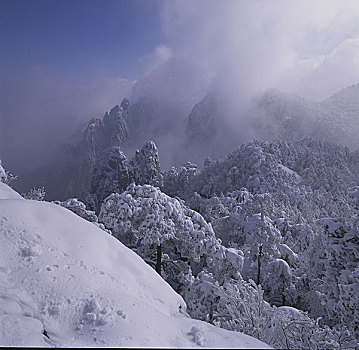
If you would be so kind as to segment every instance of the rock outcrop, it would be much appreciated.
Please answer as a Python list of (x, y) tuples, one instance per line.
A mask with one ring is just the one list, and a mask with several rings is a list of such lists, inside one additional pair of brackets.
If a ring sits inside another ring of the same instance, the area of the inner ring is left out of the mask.
[(98, 211), (103, 200), (112, 193), (120, 193), (124, 191), (129, 184), (133, 182), (140, 185), (147, 184), (158, 186), (162, 186), (162, 178), (158, 151), (156, 146), (153, 141), (148, 141), (141, 150), (136, 150), (134, 158), (129, 161), (121, 150), (119, 146), (114, 146), (110, 147), (103, 152), (93, 171), (93, 176), (91, 182), (91, 191), (82, 197), (83, 199), (90, 208)]
[(129, 165), (126, 157), (118, 146), (113, 146), (104, 151), (101, 156), (95, 167), (91, 183), (91, 193), (95, 193), (99, 203), (110, 194), (114, 192), (121, 192), (128, 186), (130, 182)]
[(160, 181), (159, 176), (161, 172), (159, 156), (157, 147), (153, 141), (148, 141), (141, 150), (136, 150), (134, 158), (131, 160), (130, 165), (134, 182), (137, 184), (142, 184), (149, 183), (157, 185), (161, 185), (156, 183)]

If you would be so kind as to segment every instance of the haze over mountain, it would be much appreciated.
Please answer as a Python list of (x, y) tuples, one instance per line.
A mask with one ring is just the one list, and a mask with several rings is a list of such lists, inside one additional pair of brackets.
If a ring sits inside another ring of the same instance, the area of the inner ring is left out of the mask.
[[(11, 171), (19, 174), (47, 163), (76, 130), (87, 125), (89, 118), (99, 118), (127, 96), (133, 105), (141, 98), (154, 98), (161, 106), (154, 116), (160, 124), (177, 126), (176, 133), (155, 141), (160, 150), (163, 166), (167, 167), (173, 163), (173, 152), (164, 152), (183, 140), (185, 132), (184, 126), (193, 107), (209, 94), (218, 98), (230, 127), (241, 130), (243, 137), (237, 144), (257, 136), (256, 132), (246, 127), (251, 124), (250, 101), (271, 87), (287, 93), (300, 95), (318, 102), (359, 81), (358, 53), (359, 31), (357, 20), (359, 10), (356, 1), (316, 1), (315, 5), (310, 1), (289, 1), (250, 2), (227, 1), (225, 6), (219, 1), (175, 1), (167, 2), (145, 1), (108, 1), (107, 7), (96, 1), (90, 5), (80, 0), (69, 10), (68, 5), (55, 0), (58, 16), (49, 4), (40, 1), (25, 5), (21, 0), (1, 2), (4, 15), (4, 24), (1, 39), (5, 46), (1, 74), (1, 119), (0, 156)], [(28, 30), (25, 37), (15, 23), (22, 23)], [(148, 141), (144, 139), (132, 148), (137, 148)], [(67, 19), (67, 27), (63, 27), (62, 15)], [(65, 30), (67, 40), (61, 40)], [(91, 36), (102, 40), (91, 40)], [(86, 16), (79, 16), (85, 10)]]
[(130, 158), (149, 140), (153, 140), (159, 150), (162, 170), (167, 169), (171, 166), (181, 164), (189, 160), (196, 163), (201, 167), (207, 156), (214, 158), (223, 157), (227, 152), (252, 139), (273, 140), (280, 139), (292, 141), (308, 136), (349, 146), (353, 150), (359, 150), (359, 143), (356, 132), (359, 127), (359, 83), (341, 90), (322, 102), (314, 102), (303, 97), (284, 93), (274, 89), (267, 90), (264, 94), (257, 96), (247, 108), (247, 115), (234, 124), (224, 103), (217, 95), (209, 94), (195, 105), (185, 120), (178, 118), (176, 123), (166, 123), (166, 115), (175, 113), (167, 103), (148, 96), (140, 98), (132, 104), (129, 99), (123, 99), (120, 105), (116, 105), (100, 119), (94, 119), (89, 122), (86, 129), (73, 136), (71, 143), (64, 144), (63, 150), (58, 152), (52, 161), (35, 172), (23, 173), (14, 185), (21, 191), (26, 191), (33, 186), (45, 186), (49, 199), (64, 199), (74, 196), (83, 196), (83, 193), (90, 190), (92, 173), (103, 152), (114, 146), (119, 146), (126, 156)]
[(191, 146), (196, 148), (203, 158), (206, 154), (212, 154), (218, 157), (223, 155), (223, 151), (227, 151), (237, 146), (236, 142), (248, 141), (254, 138), (268, 140), (283, 139), (292, 141), (307, 136), (311, 136), (347, 146), (354, 150), (359, 150), (359, 140), (357, 136), (357, 132), (359, 125), (359, 83), (345, 88), (321, 102), (315, 102), (300, 96), (288, 94), (274, 89), (269, 89), (262, 95), (255, 98), (248, 110), (244, 125), (232, 123), (230, 119), (226, 117), (226, 107), (217, 96), (208, 95), (192, 110), (187, 127), (188, 140)]

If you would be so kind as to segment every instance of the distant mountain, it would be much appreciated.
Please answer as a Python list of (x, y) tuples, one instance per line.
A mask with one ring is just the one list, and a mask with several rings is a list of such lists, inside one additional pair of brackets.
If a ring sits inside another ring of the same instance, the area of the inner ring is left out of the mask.
[(141, 98), (133, 105), (126, 97), (120, 104), (113, 107), (110, 111), (105, 113), (103, 119), (91, 119), (84, 130), (73, 137), (71, 143), (64, 144), (61, 152), (55, 156), (52, 163), (33, 172), (26, 174), (19, 178), (14, 187), (21, 192), (25, 191), (32, 187), (45, 186), (47, 199), (66, 199), (70, 197), (80, 197), (86, 192), (90, 191), (92, 178), (97, 163), (101, 161), (103, 153), (115, 147), (119, 147), (128, 153), (132, 154), (150, 139), (167, 132), (170, 126), (156, 120), (157, 116), (164, 115), (165, 111), (156, 100), (149, 98)]
[(359, 127), (359, 84), (355, 84), (341, 90), (321, 103), (328, 110), (330, 110), (334, 118), (336, 124), (341, 128), (343, 137), (340, 142), (354, 149), (359, 149), (359, 139), (358, 135)]
[(254, 124), (260, 124), (257, 129), (263, 138), (276, 139), (296, 140), (306, 136), (313, 136), (319, 138), (326, 138), (335, 134), (332, 129), (331, 118), (330, 112), (319, 103), (308, 100), (300, 96), (286, 94), (274, 89), (270, 89), (264, 93), (264, 95), (255, 102), (254, 111)]
[(201, 162), (210, 155), (216, 157), (224, 156), (226, 152), (236, 147), (243, 142), (240, 127), (233, 128), (233, 123), (231, 123), (226, 106), (216, 95), (209, 94), (194, 106), (190, 113), (186, 124), (184, 148), (188, 158), (195, 162)]
[(72, 197), (80, 197), (90, 190), (93, 172), (103, 153), (113, 147), (119, 147), (125, 155), (132, 155), (149, 140), (153, 140), (161, 153), (161, 161), (168, 167), (188, 160), (201, 163), (209, 156), (220, 158), (239, 145), (253, 139), (294, 141), (307, 136), (348, 146), (353, 149), (359, 149), (359, 139), (356, 134), (359, 129), (359, 84), (345, 88), (322, 102), (314, 102), (299, 96), (287, 94), (274, 89), (267, 90), (264, 94), (254, 100), (251, 106), (241, 111), (232, 110), (217, 95), (209, 94), (194, 106), (188, 117), (184, 116), (173, 106), (152, 97), (140, 97), (132, 104), (127, 98), (104, 114), (103, 119), (92, 119), (84, 130), (74, 136), (72, 141), (63, 146), (63, 151), (56, 155), (52, 163), (34, 172), (20, 176), (14, 186), (18, 191), (23, 192), (31, 188), (44, 186), (47, 194), (46, 198), (63, 200)]
[[(359, 149), (359, 139), (356, 134), (359, 129), (359, 84), (345, 88), (322, 102), (314, 102), (300, 96), (287, 94), (271, 88), (254, 101), (246, 114), (227, 116), (223, 105), (223, 101), (219, 101), (216, 95), (208, 95), (194, 107), (189, 116), (186, 128), (187, 139), (190, 146), (200, 150), (204, 146), (208, 154), (213, 153), (224, 148), (223, 145), (230, 144), (229, 138), (233, 137), (233, 131), (231, 127), (234, 118), (238, 119), (237, 134), (241, 131), (241, 122), (246, 130), (253, 138), (269, 140), (281, 139), (292, 141), (308, 136), (349, 146), (353, 149)], [(225, 151), (230, 151), (231, 147), (226, 147)]]

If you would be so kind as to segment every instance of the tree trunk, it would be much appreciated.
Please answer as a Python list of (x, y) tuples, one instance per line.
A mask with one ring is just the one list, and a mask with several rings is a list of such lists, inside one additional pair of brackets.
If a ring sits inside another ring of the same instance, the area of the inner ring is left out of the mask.
[(258, 264), (257, 267), (257, 279), (256, 284), (259, 285), (260, 283), (261, 267), (261, 259), (263, 255), (262, 250), (262, 245), (260, 245), (259, 248), (257, 263)]
[(283, 286), (282, 293), (282, 306), (284, 306), (286, 302), (286, 299), (284, 293), (284, 288)]
[(162, 260), (161, 262), (162, 258), (162, 246), (161, 244), (157, 246), (157, 252), (156, 267), (156, 271), (161, 277), (161, 268)]

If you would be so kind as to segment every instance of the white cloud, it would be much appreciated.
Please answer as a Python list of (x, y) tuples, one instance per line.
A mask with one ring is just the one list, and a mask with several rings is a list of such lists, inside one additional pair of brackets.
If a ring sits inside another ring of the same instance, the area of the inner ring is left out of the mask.
[(292, 88), (302, 95), (306, 97), (310, 97), (314, 96), (319, 100), (329, 97), (340, 89), (359, 82), (359, 37), (354, 39), (346, 39), (341, 44), (336, 47), (327, 55), (320, 55), (299, 63), (298, 67), (298, 80), (292, 84)]
[(147, 75), (151, 73), (160, 66), (166, 62), (170, 58), (171, 54), (171, 49), (165, 45), (160, 45), (156, 47), (155, 48), (152, 53), (142, 58), (141, 61), (143, 69), (143, 75)]
[[(192, 107), (210, 92), (214, 93), (219, 103), (221, 116), (236, 136), (234, 143), (238, 145), (256, 136), (256, 131), (251, 126), (251, 115), (250, 110), (252, 97), (269, 88), (276, 88), (285, 92), (297, 93), (318, 101), (348, 85), (359, 82), (357, 38), (359, 38), (359, 5), (357, 0), (244, 0), (173, 0), (161, 2), (161, 18), (166, 45), (166, 50), (170, 50), (170, 54), (158, 64), (150, 65), (149, 73), (139, 79), (132, 95), (134, 99), (140, 95), (152, 95), (171, 107), (172, 112), (159, 117), (160, 122), (170, 119), (174, 122), (181, 120), (184, 126)], [(152, 55), (162, 57), (154, 52)]]
[[(186, 120), (192, 107), (209, 92), (213, 91), (227, 108), (226, 114), (234, 124), (245, 125), (246, 105), (254, 94), (271, 86), (319, 100), (348, 85), (359, 82), (359, 5), (357, 0), (250, 0), (246, 1), (224, 0), (172, 0), (161, 2), (161, 19), (165, 36), (165, 44), (159, 45), (147, 56), (142, 59), (143, 71), (131, 96), (152, 95), (172, 106), (164, 117), (177, 121)], [(15, 150), (27, 143), (26, 152), (33, 157), (41, 158), (41, 139), (50, 146), (63, 139), (63, 133), (73, 126), (72, 122), (65, 123), (65, 119), (87, 120), (92, 117), (99, 116), (129, 94), (134, 82), (97, 72), (85, 77), (47, 73), (40, 68), (22, 79), (2, 83), (1, 123), (3, 131), (1, 156), (11, 148)], [(9, 135), (14, 134), (19, 136), (14, 140)], [(23, 150), (12, 153), (24, 154)], [(37, 134), (32, 136), (34, 129)]]
[[(352, 79), (358, 79), (352, 69), (356, 67), (353, 63), (344, 68), (339, 61), (332, 60), (331, 67), (332, 71), (331, 76), (327, 75), (328, 71), (319, 69), (318, 65), (323, 58), (323, 65), (335, 50), (340, 48), (346, 40), (359, 38), (359, 6), (357, 0), (319, 0), (315, 1), (277, 0), (227, 1), (211, 0), (175, 0), (162, 3), (161, 17), (167, 41), (166, 48), (171, 50), (171, 54), (158, 70), (165, 73), (152, 72), (152, 80), (148, 75), (144, 81), (145, 90), (155, 94), (159, 85), (158, 96), (164, 96), (162, 86), (166, 86), (166, 91), (177, 91), (177, 95), (182, 95), (182, 99), (192, 101), (194, 96), (199, 97), (212, 89), (216, 89), (229, 101), (237, 101), (243, 104), (255, 91), (271, 87), (296, 89), (301, 93), (306, 87), (317, 94), (313, 98), (322, 98), (322, 90), (327, 80), (334, 89), (341, 89), (349, 79), (338, 79), (336, 83), (332, 76), (337, 71), (347, 76), (352, 75)], [(353, 62), (355, 55), (354, 50), (346, 49), (341, 54), (345, 62)], [(170, 72), (181, 74), (181, 79), (174, 79)], [(302, 86), (297, 83), (298, 79), (308, 86)], [(317, 89), (312, 89), (312, 84), (319, 84)], [(306, 78), (313, 76), (313, 82)]]

